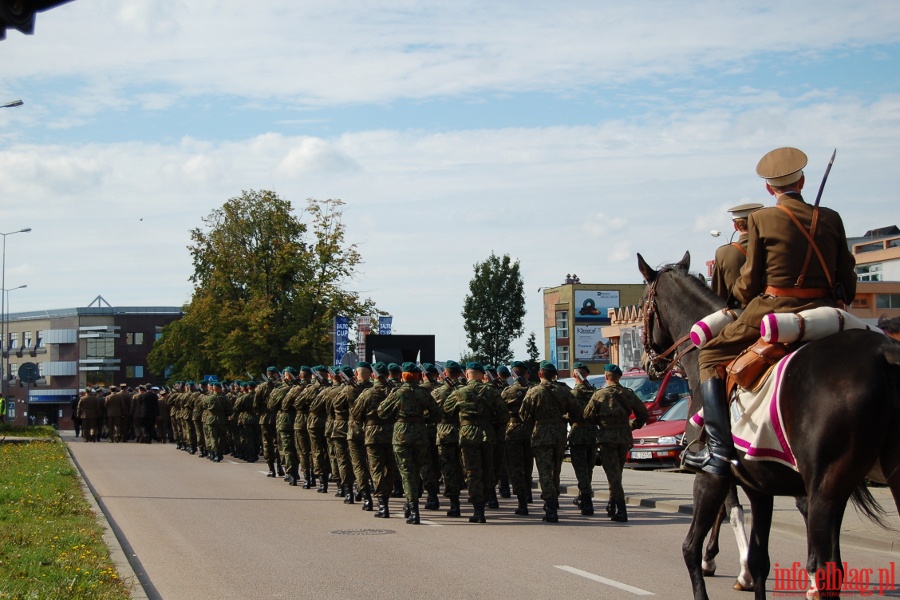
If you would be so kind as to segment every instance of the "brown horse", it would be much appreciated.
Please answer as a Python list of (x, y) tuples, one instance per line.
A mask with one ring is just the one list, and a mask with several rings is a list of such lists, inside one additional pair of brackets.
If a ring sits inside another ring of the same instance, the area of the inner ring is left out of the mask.
[[(740, 466), (734, 469), (734, 476), (750, 500), (753, 520), (748, 557), (757, 600), (766, 597), (765, 584), (770, 568), (768, 543), (773, 511), (773, 495), (806, 496), (808, 573), (830, 567), (843, 573), (839, 541), (842, 518), (849, 499), (872, 520), (884, 525), (883, 511), (865, 487), (866, 477), (888, 483), (896, 504), (900, 507), (900, 407), (900, 345), (886, 336), (873, 331), (851, 330), (811, 342), (797, 352), (785, 372), (781, 391), (783, 428), (795, 454), (797, 471), (775, 462), (747, 461), (739, 451)], [(721, 301), (703, 282), (688, 273), (690, 258), (687, 252), (681, 262), (655, 270), (638, 254), (638, 266), (648, 285), (642, 304), (645, 312), (644, 353), (653, 359), (646, 366), (648, 373), (666, 368), (660, 355), (686, 335), (695, 322), (721, 307)], [(713, 523), (732, 481), (701, 472), (695, 476), (693, 521), (682, 548), (696, 600), (708, 599), (700, 565), (703, 539)], [(694, 392), (700, 390), (697, 352), (674, 357), (681, 362)], [(836, 578), (836, 589), (818, 589), (829, 597), (840, 597), (840, 579)]]

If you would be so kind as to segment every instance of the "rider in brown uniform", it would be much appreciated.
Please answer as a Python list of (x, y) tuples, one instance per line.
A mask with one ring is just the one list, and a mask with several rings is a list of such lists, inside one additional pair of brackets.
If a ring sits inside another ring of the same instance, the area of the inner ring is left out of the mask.
[[(730, 463), (735, 456), (723, 379), (718, 370), (759, 339), (761, 318), (768, 313), (794, 313), (818, 307), (852, 303), (856, 290), (855, 261), (848, 248), (844, 227), (839, 213), (824, 207), (814, 207), (806, 203), (801, 194), (805, 181), (802, 169), (806, 166), (807, 156), (796, 148), (780, 148), (767, 153), (757, 165), (757, 174), (766, 180), (766, 190), (776, 198), (776, 206), (762, 209), (748, 217), (748, 256), (730, 293), (746, 308), (740, 317), (699, 351), (701, 393), (708, 444), (698, 452), (684, 452), (685, 466), (723, 476), (730, 475)], [(807, 235), (816, 243), (810, 244)]]
[(714, 264), (710, 284), (713, 292), (728, 302), (733, 285), (739, 276), (741, 268), (746, 261), (748, 242), (748, 229), (747, 221), (750, 214), (765, 206), (759, 203), (746, 203), (727, 209), (731, 214), (735, 231), (739, 233), (739, 239), (734, 242), (721, 246), (716, 250)]

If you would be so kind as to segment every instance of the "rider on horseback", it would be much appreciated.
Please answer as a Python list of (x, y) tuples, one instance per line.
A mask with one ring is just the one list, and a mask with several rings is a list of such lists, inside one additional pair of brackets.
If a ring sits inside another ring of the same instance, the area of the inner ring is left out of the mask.
[(685, 466), (723, 476), (730, 475), (730, 464), (735, 458), (725, 386), (723, 367), (760, 338), (760, 323), (764, 315), (771, 313), (797, 312), (822, 306), (837, 306), (839, 302), (849, 304), (855, 296), (856, 284), (855, 261), (849, 250), (841, 217), (836, 211), (807, 204), (800, 195), (805, 182), (803, 170), (808, 157), (796, 148), (779, 148), (766, 154), (757, 164), (757, 174), (766, 180), (766, 191), (776, 197), (776, 206), (762, 209), (749, 215), (747, 259), (730, 293), (746, 309), (738, 319), (724, 328), (718, 336), (701, 348), (699, 358), (701, 389), (705, 426), (708, 436), (707, 445), (698, 452), (685, 452), (683, 459)]

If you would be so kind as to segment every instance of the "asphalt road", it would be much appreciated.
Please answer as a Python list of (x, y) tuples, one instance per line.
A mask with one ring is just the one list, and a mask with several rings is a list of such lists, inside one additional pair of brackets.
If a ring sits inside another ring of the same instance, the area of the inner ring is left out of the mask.
[[(444, 511), (422, 511), (424, 525), (408, 526), (402, 518), (402, 500), (392, 499), (392, 519), (375, 519), (358, 504), (348, 507), (332, 494), (323, 495), (265, 477), (265, 464), (228, 461), (218, 464), (175, 450), (174, 446), (72, 442), (68, 445), (105, 512), (151, 599), (304, 598), (328, 599), (385, 598), (600, 598), (619, 599), (650, 595), (667, 600), (692, 597), (680, 550), (689, 522), (689, 516), (630, 506), (628, 524), (610, 523), (600, 509), (595, 517), (582, 517), (568, 497), (563, 499), (559, 524), (542, 524), (539, 503), (528, 517), (514, 516), (515, 500), (503, 500), (499, 510), (488, 510), (488, 524), (478, 525), (446, 517)], [(712, 598), (750, 598), (730, 588), (737, 573), (737, 551), (730, 532), (723, 534), (718, 576), (706, 580)], [(772, 532), (771, 563), (783, 567), (805, 562), (805, 540), (788, 533)], [(890, 569), (897, 555), (845, 546), (842, 558), (853, 568)], [(605, 486), (601, 468), (595, 471), (596, 487)], [(770, 595), (776, 582), (769, 576)]]

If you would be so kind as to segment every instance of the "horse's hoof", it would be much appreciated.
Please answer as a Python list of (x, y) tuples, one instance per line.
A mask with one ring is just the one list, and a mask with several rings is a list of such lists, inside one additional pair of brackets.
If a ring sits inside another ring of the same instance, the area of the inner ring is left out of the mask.
[(702, 560), (701, 565), (702, 575), (705, 577), (711, 577), (715, 576), (717, 565), (714, 559), (709, 561), (705, 560)]
[(733, 589), (737, 591), (754, 591), (754, 586), (752, 583), (748, 584), (744, 584), (739, 581), (736, 581), (733, 586)]
[(716, 572), (715, 569), (709, 569), (706, 568), (702, 569), (702, 575), (705, 577), (714, 577)]

